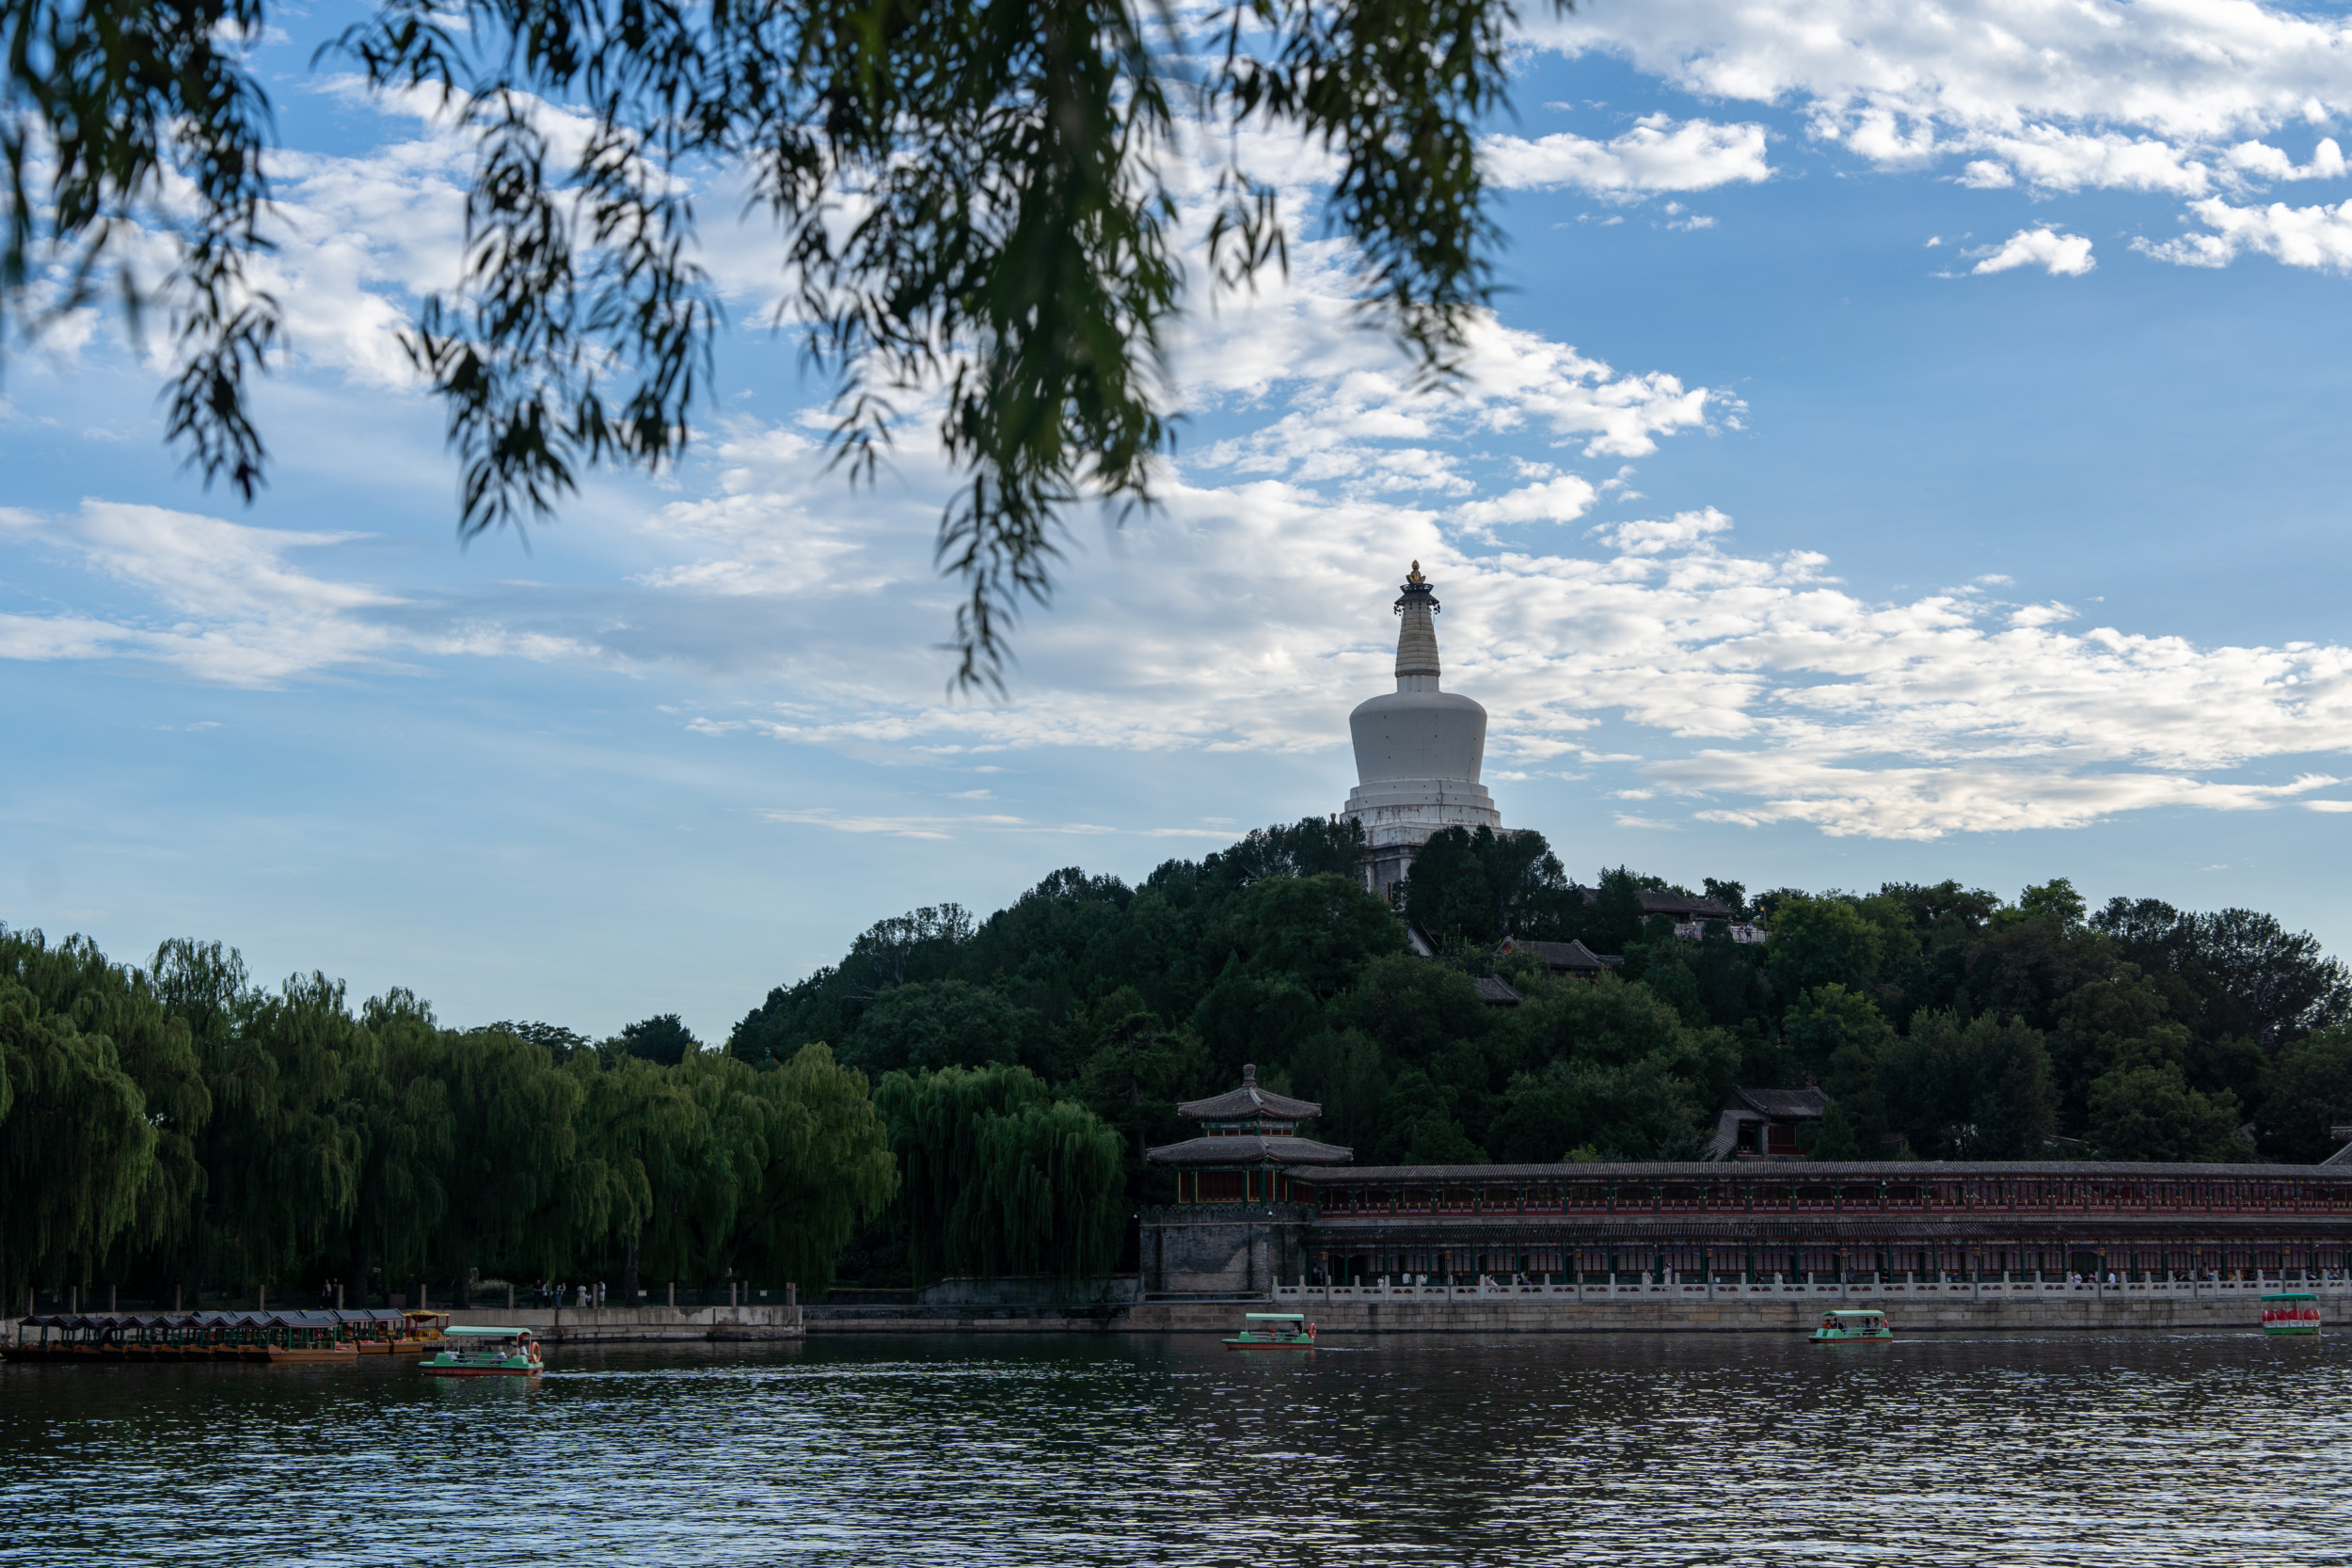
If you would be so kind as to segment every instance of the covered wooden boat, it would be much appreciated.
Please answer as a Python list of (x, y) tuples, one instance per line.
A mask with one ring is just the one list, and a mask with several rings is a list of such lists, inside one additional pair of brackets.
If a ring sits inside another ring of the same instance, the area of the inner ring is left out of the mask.
[(0, 1347), (0, 1356), (12, 1361), (58, 1363), (119, 1361), (227, 1362), (257, 1364), (350, 1362), (365, 1348), (389, 1351), (407, 1326), (398, 1312), (319, 1310), (266, 1312), (186, 1312), (37, 1314), (19, 1320), (14, 1343)]
[(1816, 1343), (1876, 1342), (1891, 1340), (1894, 1335), (1882, 1309), (1842, 1309), (1824, 1312), (1810, 1339)]
[(1301, 1313), (1245, 1313), (1245, 1325), (1237, 1335), (1225, 1338), (1223, 1342), (1230, 1350), (1297, 1349), (1311, 1350), (1315, 1345), (1315, 1328)]
[(2265, 1336), (2290, 1336), (2317, 1335), (2322, 1327), (2316, 1296), (2307, 1292), (2275, 1292), (2262, 1296), (2261, 1328)]
[(537, 1341), (528, 1328), (460, 1325), (446, 1329), (438, 1350), (421, 1364), (421, 1371), (437, 1377), (530, 1377), (544, 1370)]
[(441, 1349), (440, 1342), (450, 1327), (450, 1313), (423, 1309), (409, 1309), (399, 1314), (402, 1323), (398, 1336), (388, 1348), (391, 1354), (428, 1354)]

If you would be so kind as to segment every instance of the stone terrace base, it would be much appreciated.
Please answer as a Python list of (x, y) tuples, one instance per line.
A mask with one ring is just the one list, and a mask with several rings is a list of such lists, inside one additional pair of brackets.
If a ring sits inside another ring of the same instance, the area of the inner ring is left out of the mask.
[[(1575, 1287), (1365, 1289), (1279, 1288), (1274, 1294), (1217, 1301), (1146, 1301), (1123, 1307), (1035, 1307), (983, 1313), (920, 1308), (813, 1308), (806, 1326), (811, 1335), (942, 1333), (1021, 1334), (1085, 1332), (1231, 1335), (1249, 1309), (1299, 1311), (1316, 1323), (1319, 1336), (1345, 1338), (1395, 1334), (1808, 1332), (1824, 1310), (1860, 1305), (1885, 1308), (1898, 1333), (2258, 1329), (2261, 1295), (2282, 1288), (2275, 1283), (2124, 1287), (1867, 1285), (1804, 1287), (1664, 1285), (1586, 1288), (1580, 1301)], [(2352, 1287), (2338, 1280), (2306, 1287), (2318, 1296), (2324, 1319), (2344, 1314), (2344, 1326), (2352, 1332)]]
[(2352, 1309), (2352, 1283), (2339, 1276), (2325, 1281), (2179, 1283), (2153, 1282), (2124, 1285), (1860, 1283), (1848, 1285), (1633, 1284), (1614, 1286), (1357, 1287), (1279, 1287), (1272, 1294), (1277, 1307), (1302, 1312), (1317, 1323), (1319, 1334), (1789, 1331), (1811, 1328), (1825, 1310), (1855, 1307), (1883, 1307), (1896, 1332), (2259, 1328), (2262, 1295), (2282, 1290), (2308, 1291), (2317, 1296), (2324, 1321)]
[(450, 1312), (452, 1324), (526, 1327), (552, 1344), (800, 1339), (804, 1334), (801, 1306), (779, 1306), (578, 1309), (485, 1308)]

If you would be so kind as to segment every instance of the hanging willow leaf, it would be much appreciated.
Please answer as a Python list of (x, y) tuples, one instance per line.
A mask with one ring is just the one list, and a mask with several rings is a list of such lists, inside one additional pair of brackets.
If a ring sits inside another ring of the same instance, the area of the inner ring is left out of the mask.
[[(720, 312), (711, 279), (694, 261), (693, 180), (740, 181), (775, 229), (785, 320), (834, 389), (835, 459), (869, 479), (910, 418), (930, 418), (960, 482), (939, 522), (935, 561), (966, 590), (953, 629), (957, 684), (1001, 686), (1010, 620), (1050, 594), (1058, 531), (1079, 504), (1152, 505), (1153, 464), (1173, 447), (1164, 334), (1187, 299), (1174, 167), (1205, 156), (1215, 165), (1206, 255), (1215, 289), (1238, 289), (1288, 260), (1275, 185), (1242, 161), (1255, 132), (1306, 139), (1336, 159), (1327, 220), (1357, 247), (1361, 312), (1392, 332), (1432, 381), (1454, 372), (1470, 313), (1488, 299), (1495, 233), (1475, 160), (1474, 125), (1503, 103), (1514, 0), (1240, 0), (1188, 16), (1126, 0), (811, 0), (792, 8), (671, 0), (386, 0), (334, 45), (380, 89), (435, 88), (475, 150), (461, 276), (422, 302), (405, 344), (442, 400), (463, 470), (460, 535), (550, 515), (596, 464), (660, 469), (678, 458), (707, 388)], [(9, 177), (0, 325), (28, 331), (114, 287), (135, 317), (167, 308), (178, 351), (168, 432), (199, 468), (250, 496), (264, 468), (247, 386), (276, 342), (279, 306), (249, 282), (267, 198), (268, 103), (236, 44), (266, 27), (263, 0), (0, 0), (0, 154)], [(129, 260), (149, 231), (172, 237), (178, 261), (167, 277), (141, 277)], [(546, 125), (548, 103), (585, 117), (589, 131), (559, 152)], [(192, 203), (167, 203), (167, 182), (191, 183)]]

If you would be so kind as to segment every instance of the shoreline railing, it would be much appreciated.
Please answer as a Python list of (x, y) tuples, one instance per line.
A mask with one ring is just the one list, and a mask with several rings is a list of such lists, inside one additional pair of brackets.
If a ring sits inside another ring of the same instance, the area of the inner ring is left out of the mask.
[(2264, 1271), (2249, 1279), (2043, 1280), (2010, 1277), (1941, 1280), (1867, 1275), (1850, 1280), (1790, 1280), (1698, 1279), (1673, 1274), (1601, 1282), (1540, 1283), (1483, 1278), (1475, 1284), (1276, 1285), (1270, 1294), (1278, 1302), (1315, 1303), (1427, 1302), (1524, 1302), (1549, 1304), (1672, 1299), (1688, 1301), (1922, 1299), (1954, 1301), (2081, 1299), (2153, 1300), (2247, 1299), (2284, 1291), (2304, 1291), (2324, 1298), (2352, 1295), (2352, 1275), (2341, 1271)]

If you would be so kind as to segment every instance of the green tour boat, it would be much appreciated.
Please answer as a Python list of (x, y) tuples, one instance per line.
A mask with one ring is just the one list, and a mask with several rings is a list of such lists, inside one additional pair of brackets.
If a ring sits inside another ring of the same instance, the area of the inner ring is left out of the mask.
[(2316, 1296), (2306, 1292), (2278, 1292), (2262, 1296), (2262, 1331), (2266, 1335), (2317, 1335), (2322, 1327)]
[(1830, 1310), (1823, 1313), (1820, 1324), (1811, 1337), (1815, 1343), (1834, 1343), (1891, 1340), (1894, 1336), (1883, 1311), (1874, 1309)]
[(421, 1370), (430, 1376), (454, 1377), (534, 1376), (544, 1369), (537, 1342), (529, 1329), (502, 1327), (460, 1325), (445, 1329), (437, 1353), (421, 1362)]
[(1237, 1350), (1266, 1349), (1314, 1349), (1316, 1328), (1300, 1314), (1253, 1313), (1245, 1314), (1245, 1325), (1237, 1335), (1223, 1339), (1228, 1348)]

